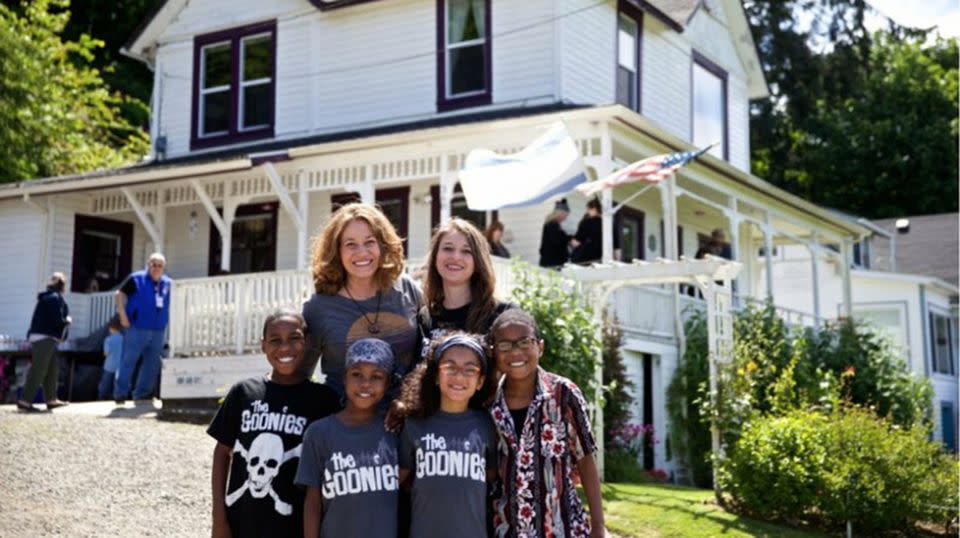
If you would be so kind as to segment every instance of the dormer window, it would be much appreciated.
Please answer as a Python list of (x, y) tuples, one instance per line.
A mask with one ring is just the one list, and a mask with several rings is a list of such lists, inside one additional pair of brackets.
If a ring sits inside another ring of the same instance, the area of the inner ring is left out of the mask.
[(490, 11), (490, 0), (438, 0), (438, 111), (442, 112), (462, 108), (484, 105), (491, 102), (492, 70), (491, 66)]
[(694, 51), (692, 71), (692, 142), (695, 146), (700, 147), (717, 144), (708, 152), (718, 157), (728, 161), (727, 78), (727, 72)]
[(274, 107), (276, 22), (264, 23), (195, 37), (194, 57), (194, 97), (193, 102), (191, 148), (194, 149), (271, 137), (274, 133)]
[(634, 6), (624, 0), (620, 0), (619, 5), (617, 45), (616, 102), (638, 112), (641, 112), (640, 101), (640, 75), (642, 12)]

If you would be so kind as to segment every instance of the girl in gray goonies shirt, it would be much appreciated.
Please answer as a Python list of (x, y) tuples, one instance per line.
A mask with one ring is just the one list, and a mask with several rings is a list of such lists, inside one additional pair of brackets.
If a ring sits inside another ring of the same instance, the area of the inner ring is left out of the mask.
[(427, 358), (404, 383), (403, 402), (408, 415), (401, 435), (399, 460), (401, 484), (412, 478), (412, 501), (410, 538), (448, 537), (467, 538), (485, 538), (488, 534), (487, 493), (496, 476), (496, 436), (491, 419), (482, 407), (486, 394), (484, 389), (487, 369), (486, 354), (477, 337), (460, 332), (432, 339)]

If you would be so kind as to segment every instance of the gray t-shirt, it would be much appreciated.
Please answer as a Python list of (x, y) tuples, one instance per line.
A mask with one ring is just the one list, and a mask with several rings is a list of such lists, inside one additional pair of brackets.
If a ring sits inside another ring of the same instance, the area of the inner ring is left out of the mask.
[[(336, 391), (342, 397), (344, 393), (343, 380), (345, 354), (349, 345), (358, 339), (372, 337), (380, 338), (390, 344), (397, 360), (397, 374), (402, 377), (408, 370), (419, 347), (417, 317), (422, 302), (420, 288), (408, 277), (402, 274), (393, 287), (382, 294), (378, 315), (376, 296), (355, 302), (349, 298), (338, 295), (314, 294), (303, 306), (303, 312), (310, 334), (310, 344), (307, 351), (306, 362), (313, 369), (319, 356), (321, 369), (326, 378), (325, 383)], [(370, 324), (375, 319), (380, 331), (374, 334), (369, 331)]]
[(407, 419), (400, 441), (400, 467), (413, 471), (411, 530), (410, 538), (446, 537), (467, 538), (485, 538), (487, 534), (487, 470), (496, 470), (496, 436), (492, 422), (487, 412), (472, 409), (463, 413), (453, 414), (440, 411), (425, 419)]
[(294, 482), (298, 485), (320, 487), (322, 499), (321, 537), (379, 536), (392, 537), (397, 535), (398, 473), (397, 435), (384, 430), (382, 415), (378, 417), (367, 426), (348, 427), (334, 415), (315, 422), (308, 427), (304, 436), (299, 464)]

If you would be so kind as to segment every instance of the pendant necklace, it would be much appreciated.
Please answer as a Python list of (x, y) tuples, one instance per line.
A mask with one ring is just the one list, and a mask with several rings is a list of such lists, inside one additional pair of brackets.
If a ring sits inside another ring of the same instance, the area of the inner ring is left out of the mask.
[(378, 323), (382, 294), (378, 290), (377, 295), (377, 305), (375, 315), (373, 321), (371, 322), (365, 311), (353, 296), (346, 285), (343, 286), (348, 296), (358, 309), (366, 322), (368, 323), (368, 332), (371, 334), (377, 334), (381, 331)]

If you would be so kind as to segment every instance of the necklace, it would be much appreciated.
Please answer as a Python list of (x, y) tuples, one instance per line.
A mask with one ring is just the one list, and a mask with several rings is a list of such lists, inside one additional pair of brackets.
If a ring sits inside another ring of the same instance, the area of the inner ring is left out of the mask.
[(378, 290), (377, 295), (377, 305), (375, 315), (373, 321), (370, 320), (365, 311), (352, 295), (347, 286), (344, 284), (344, 289), (348, 296), (358, 309), (366, 322), (368, 323), (368, 332), (371, 334), (378, 334), (381, 330), (378, 323), (382, 294)]

